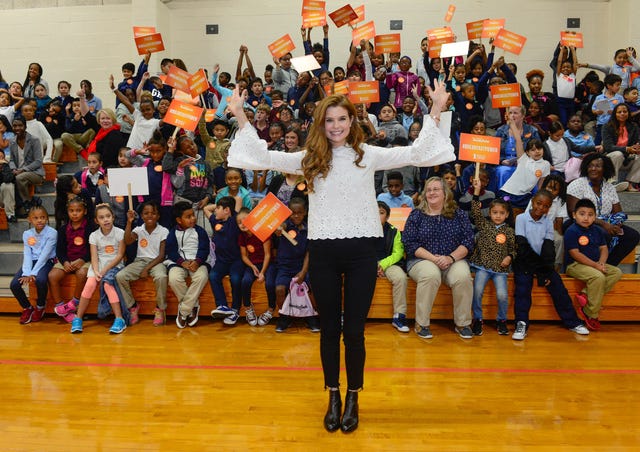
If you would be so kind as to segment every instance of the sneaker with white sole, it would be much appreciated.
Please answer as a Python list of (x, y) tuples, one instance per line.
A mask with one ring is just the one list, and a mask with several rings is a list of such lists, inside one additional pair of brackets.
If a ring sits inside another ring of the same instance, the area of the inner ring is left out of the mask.
[(61, 303), (57, 304), (54, 308), (54, 312), (60, 317), (64, 317), (71, 313), (75, 313), (76, 309), (77, 309), (77, 305), (74, 300), (75, 299), (73, 299), (66, 303)]
[(271, 321), (273, 317), (273, 313), (271, 310), (267, 310), (258, 317), (258, 321), (257, 322), (258, 326), (266, 326)]
[(406, 333), (410, 331), (409, 327), (406, 324), (406, 318), (405, 314), (400, 313), (396, 313), (393, 317), (392, 322), (392, 326), (394, 327), (400, 332)]
[(432, 339), (433, 335), (430, 330), (429, 326), (420, 326), (420, 325), (416, 323), (415, 326), (415, 331), (420, 338), (425, 339)]
[(459, 335), (461, 338), (466, 339), (472, 339), (474, 335), (473, 331), (472, 330), (469, 326), (465, 326), (461, 327), (457, 326), (456, 325), (455, 330)]
[(223, 323), (227, 325), (235, 325), (237, 322), (239, 318), (239, 314), (237, 311), (233, 310), (232, 315), (228, 316), (224, 318)]
[(187, 321), (188, 315), (184, 315), (179, 312), (178, 311), (176, 318), (176, 324), (178, 328), (183, 329), (187, 326)]
[(516, 329), (512, 335), (512, 339), (515, 340), (524, 340), (527, 335), (527, 327), (526, 323), (522, 321), (518, 321), (516, 325)]
[(129, 323), (130, 325), (134, 325), (138, 323), (139, 321), (139, 306), (140, 305), (136, 304), (130, 308), (129, 309), (130, 319)]
[(119, 334), (123, 332), (127, 327), (126, 323), (124, 319), (124, 318), (119, 317), (114, 320), (114, 321), (109, 331), (111, 335), (112, 334)]
[(590, 334), (589, 331), (584, 325), (581, 324), (574, 327), (569, 330), (580, 335), (588, 335)]
[(157, 326), (156, 327), (165, 325), (166, 319), (165, 309), (155, 308), (154, 313), (153, 326)]
[(258, 322), (258, 321), (257, 317), (253, 308), (253, 306), (250, 307), (245, 310), (245, 318), (247, 322), (250, 326), (256, 326)]
[(230, 316), (234, 314), (234, 310), (225, 305), (220, 305), (215, 308), (215, 309), (211, 311), (211, 316), (214, 318), (226, 317)]
[(71, 323), (71, 329), (70, 331), (72, 334), (81, 333), (83, 332), (83, 321), (82, 319), (78, 317), (74, 317), (74, 318)]
[(198, 321), (198, 316), (200, 308), (200, 306), (196, 304), (192, 310), (191, 314), (187, 317), (186, 322), (189, 327), (192, 327), (196, 325)]
[(625, 181), (621, 182), (612, 184), (617, 192), (622, 192), (626, 191), (629, 187), (629, 182)]

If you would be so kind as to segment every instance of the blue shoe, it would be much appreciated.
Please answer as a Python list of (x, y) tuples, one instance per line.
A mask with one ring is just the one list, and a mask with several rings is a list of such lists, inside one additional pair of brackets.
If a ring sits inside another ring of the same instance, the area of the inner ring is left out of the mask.
[(235, 325), (237, 322), (239, 318), (239, 314), (237, 311), (233, 310), (232, 311), (231, 315), (224, 318), (223, 323), (227, 325)]
[(109, 331), (112, 334), (119, 334), (123, 332), (126, 328), (126, 323), (123, 318), (115, 318), (114, 322)]
[(83, 321), (80, 317), (76, 317), (72, 320), (71, 325), (71, 331), (69, 331), (73, 334), (78, 333), (82, 333), (83, 331)]
[(406, 324), (406, 318), (405, 314), (400, 313), (396, 313), (393, 318), (392, 321), (392, 325), (400, 332), (401, 332), (405, 333), (410, 331), (409, 327)]
[(231, 316), (235, 314), (234, 310), (225, 305), (220, 305), (215, 308), (215, 309), (211, 311), (211, 316), (214, 318), (227, 317)]

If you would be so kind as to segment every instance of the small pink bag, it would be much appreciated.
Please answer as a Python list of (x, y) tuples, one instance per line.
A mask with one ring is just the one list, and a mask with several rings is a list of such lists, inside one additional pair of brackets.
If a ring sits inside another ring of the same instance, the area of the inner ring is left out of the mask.
[(290, 283), (289, 292), (279, 312), (281, 314), (293, 317), (309, 317), (318, 315), (311, 302), (309, 295), (309, 288), (305, 282), (301, 284), (295, 283), (296, 279), (294, 277)]

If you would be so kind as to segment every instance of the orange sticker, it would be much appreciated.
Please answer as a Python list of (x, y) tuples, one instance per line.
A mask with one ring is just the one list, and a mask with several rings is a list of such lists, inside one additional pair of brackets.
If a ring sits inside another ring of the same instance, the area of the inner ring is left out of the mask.
[(156, 172), (162, 172), (162, 165), (157, 165), (153, 167)]
[(588, 237), (583, 235), (578, 238), (578, 242), (581, 246), (585, 246), (589, 244), (589, 239)]
[(107, 245), (106, 247), (105, 245), (104, 252), (107, 254), (114, 254), (115, 252), (115, 247), (111, 245)]
[(461, 89), (459, 85), (458, 84), (455, 88), (456, 92), (459, 92), (460, 90)]
[(200, 117), (202, 116), (203, 108), (188, 104), (174, 99), (171, 103), (167, 112), (163, 120), (164, 122), (193, 132), (197, 127)]
[(527, 38), (521, 35), (512, 32), (503, 28), (499, 30), (499, 31), (494, 40), (493, 45), (506, 51), (518, 55), (520, 54), (527, 40)]
[(49, 116), (47, 116), (45, 120), (46, 120), (47, 123), (51, 123), (52, 122), (52, 118)]
[(585, 140), (589, 140), (590, 138), (591, 137), (587, 134), (585, 134), (584, 136), (583, 134), (583, 139)]
[(499, 244), (503, 244), (505, 243), (507, 239), (505, 234), (501, 233), (496, 236), (496, 242)]
[(124, 202), (124, 196), (116, 196), (115, 198), (116, 202), (120, 203)]
[(396, 80), (400, 83), (404, 83), (405, 80), (404, 77), (400, 77)]
[(379, 85), (378, 81), (366, 81), (362, 82), (349, 82), (349, 91), (348, 98), (353, 103), (372, 103), (379, 102), (380, 98), (379, 93)]
[(394, 226), (400, 231), (403, 232), (407, 219), (409, 215), (413, 209), (406, 207), (400, 207), (398, 208), (391, 208), (389, 217), (387, 221)]
[(148, 241), (144, 238), (139, 241), (139, 243), (140, 247), (145, 248), (148, 246)]
[(540, 177), (542, 176), (542, 170), (538, 169), (535, 172), (535, 176), (539, 178)]
[(452, 4), (450, 5), (449, 6), (447, 12), (445, 16), (444, 21), (448, 23), (451, 22), (452, 19), (454, 15), (456, 8), (456, 6)]
[(504, 28), (505, 23), (505, 19), (488, 19), (483, 21), (483, 26), (481, 36), (481, 38), (495, 38), (500, 30)]
[(147, 35), (134, 38), (137, 49), (139, 55), (143, 55), (149, 52), (153, 53), (156, 52), (160, 52), (165, 50), (161, 34), (156, 32), (155, 34)]
[(243, 221), (244, 225), (264, 243), (272, 234), (291, 214), (291, 210), (272, 193), (268, 193), (249, 214)]
[(216, 147), (216, 143), (214, 141), (210, 141), (212, 142), (209, 142), (209, 148), (211, 149), (215, 149)]
[(255, 100), (252, 102), (252, 106), (256, 107), (258, 105), (258, 101), (256, 100)]
[(370, 21), (363, 25), (356, 28), (352, 30), (352, 44), (355, 46), (359, 46), (362, 39), (363, 40), (368, 41), (375, 38), (375, 26), (374, 21)]
[(336, 26), (339, 28), (358, 18), (357, 14), (350, 4), (348, 4), (328, 14), (329, 16)]
[(521, 106), (522, 102), (521, 98), (520, 87), (518, 83), (512, 83), (514, 84), (491, 85), (490, 88), (492, 103), (492, 108), (499, 109), (497, 108), (517, 107)]
[(223, 227), (222, 224), (216, 224), (214, 228), (216, 230), (214, 231), (218, 231), (222, 230)]
[(578, 32), (570, 31), (560, 31), (560, 37), (561, 45), (569, 47), (583, 48), (583, 34)]
[(37, 243), (37, 239), (34, 237), (32, 236), (27, 239), (27, 243), (29, 246), (33, 246)]
[(74, 238), (73, 243), (74, 245), (78, 246), (82, 246), (85, 242), (83, 237), (78, 236)]
[(465, 106), (466, 109), (468, 110), (472, 110), (474, 107), (472, 103), (467, 103)]
[(374, 37), (374, 45), (376, 54), (397, 53), (401, 52), (401, 39), (400, 34), (385, 34), (383, 35), (378, 35)]
[(461, 133), (460, 135), (459, 156), (460, 160), (494, 164), (498, 164), (500, 157), (500, 149), (501, 139), (497, 137)]
[(298, 191), (303, 191), (307, 189), (306, 183), (302, 182), (298, 184), (297, 185), (296, 187)]
[(479, 39), (481, 38), (484, 22), (486, 19), (476, 21), (467, 23), (466, 22), (467, 36), (469, 40)]
[(133, 84), (133, 80), (130, 78), (128, 79), (127, 79), (126, 83), (129, 85)]
[(297, 231), (292, 229), (292, 230), (287, 231), (289, 235), (291, 238), (295, 238), (298, 234), (297, 235)]
[(255, 251), (255, 249), (253, 245), (249, 244), (247, 246), (247, 251), (250, 253), (254, 253)]
[(295, 49), (295, 45), (292, 40), (289, 34), (286, 34), (272, 43), (268, 45), (268, 48), (273, 57), (280, 58)]

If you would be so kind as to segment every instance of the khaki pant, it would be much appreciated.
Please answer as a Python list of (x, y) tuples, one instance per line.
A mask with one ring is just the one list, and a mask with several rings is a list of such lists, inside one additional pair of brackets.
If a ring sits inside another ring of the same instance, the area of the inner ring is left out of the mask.
[(65, 133), (61, 134), (61, 140), (63, 144), (67, 146), (72, 148), (76, 153), (80, 153), (82, 149), (87, 147), (90, 142), (91, 142), (95, 135), (95, 131), (93, 129), (89, 129), (82, 134), (76, 133), (77, 134)]
[(430, 316), (434, 301), (442, 281), (452, 289), (452, 293), (454, 312), (454, 321), (457, 327), (469, 326), (472, 320), (471, 307), (472, 307), (473, 285), (469, 267), (466, 260), (460, 260), (454, 263), (447, 269), (443, 271), (435, 264), (426, 260), (422, 260), (414, 265), (407, 274), (417, 283), (416, 298), (416, 323), (421, 326), (430, 326)]
[[(123, 298), (127, 308), (130, 308), (136, 303), (130, 285), (130, 281), (139, 280), (141, 271), (154, 259), (150, 258), (136, 258), (133, 262), (125, 267), (116, 274), (116, 280), (121, 290)], [(153, 279), (156, 292), (157, 307), (161, 309), (166, 309), (167, 305), (166, 299), (166, 295), (168, 279), (166, 266), (161, 262), (150, 269), (149, 274)]]
[(401, 267), (396, 265), (390, 265), (385, 271), (385, 275), (392, 285), (393, 304), (394, 314), (400, 313), (406, 315), (407, 307), (407, 303), (406, 299), (408, 280), (407, 275)]
[(30, 186), (35, 185), (40, 185), (44, 182), (44, 177), (39, 175), (34, 172), (27, 171), (16, 175), (16, 189), (20, 198), (22, 202), (30, 201), (31, 197), (29, 191)]
[(617, 267), (606, 264), (606, 274), (596, 269), (586, 265), (574, 262), (566, 268), (566, 274), (586, 283), (585, 292), (588, 299), (588, 303), (583, 309), (586, 315), (592, 318), (598, 318), (604, 295), (609, 292), (622, 275), (621, 270)]
[[(199, 304), (199, 297), (204, 287), (208, 282), (208, 270), (206, 265), (201, 265), (194, 273), (178, 266), (172, 267), (169, 271), (169, 284), (179, 301), (179, 313), (184, 316), (190, 315), (194, 307)], [(191, 278), (191, 285), (187, 287), (186, 280), (187, 276)]]
[(628, 164), (623, 166), (624, 161), (624, 157), (623, 153), (619, 151), (615, 151), (607, 154), (611, 160), (614, 166), (615, 172), (614, 178), (614, 182), (619, 182), (619, 169), (626, 169), (627, 171), (626, 180), (630, 182), (636, 183), (640, 182), (640, 159), (635, 158), (631, 160)]
[(15, 185), (12, 183), (2, 183), (0, 186), (0, 204), (4, 207), (5, 211), (7, 217), (15, 216)]

